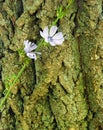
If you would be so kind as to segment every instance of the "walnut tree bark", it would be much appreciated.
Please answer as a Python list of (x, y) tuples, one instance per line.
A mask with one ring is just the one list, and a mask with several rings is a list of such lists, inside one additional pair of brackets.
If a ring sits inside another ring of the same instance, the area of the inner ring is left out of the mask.
[[(31, 61), (29, 65), (25, 70), (17, 83), (11, 90), (11, 94), (0, 111), (0, 130), (68, 130), (102, 130), (103, 128), (103, 60), (103, 0), (75, 0), (71, 5), (65, 17), (64, 17), (58, 21), (57, 25), (60, 31), (62, 31), (65, 37), (65, 41), (61, 46), (51, 47), (41, 47), (40, 50), (42, 54), (36, 61)], [(67, 0), (0, 0), (0, 102), (4, 96), (4, 90), (14, 79), (23, 65), (23, 56), (19, 55), (18, 50), (24, 50), (23, 42), (26, 38), (39, 44), (41, 38), (39, 32), (42, 29), (46, 26), (50, 26), (55, 19), (56, 15), (57, 8), (62, 5), (65, 10), (67, 4), (71, 1)]]

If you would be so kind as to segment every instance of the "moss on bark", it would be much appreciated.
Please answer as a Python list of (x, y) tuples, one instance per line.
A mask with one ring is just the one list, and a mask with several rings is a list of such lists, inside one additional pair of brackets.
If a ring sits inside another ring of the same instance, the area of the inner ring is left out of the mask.
[[(102, 0), (88, 0), (86, 1), (74, 1), (70, 7), (65, 17), (58, 21), (59, 30), (62, 31), (65, 36), (65, 41), (62, 46), (50, 47), (41, 47), (40, 50), (42, 54), (37, 61), (31, 61), (29, 65), (23, 73), (17, 84), (12, 88), (10, 97), (7, 100), (1, 111), (0, 125), (0, 129), (23, 130), (94, 130), (98, 130), (103, 128), (103, 123), (102, 125), (103, 117), (102, 115), (103, 105), (102, 97), (103, 93), (102, 91), (103, 87), (103, 65), (102, 60), (103, 56), (102, 33), (103, 28), (102, 15)], [(3, 91), (8, 85), (15, 77), (19, 71), (23, 63), (23, 56), (19, 55), (18, 50), (23, 49), (23, 41), (26, 39), (36, 41), (38, 45), (40, 40), (39, 30), (44, 28), (46, 26), (50, 26), (56, 17), (56, 11), (58, 7), (62, 4), (63, 8), (65, 8), (69, 1), (63, 0), (62, 1), (58, 0), (53, 1), (51, 0), (45, 0), (47, 1), (39, 0), (34, 1), (32, 0), (13, 0), (11, 3), (11, 0), (0, 1), (0, 8), (1, 9), (0, 16), (0, 56), (1, 60), (0, 63), (0, 73), (1, 77), (0, 88), (0, 92), (1, 100), (3, 97)]]
[[(78, 33), (80, 30), (80, 34), (78, 38), (81, 56), (82, 66), (84, 77), (84, 79), (86, 87), (86, 91), (89, 109), (88, 118), (88, 129), (93, 130), (99, 129), (103, 129), (103, 125), (102, 122), (103, 120), (102, 116), (103, 106), (102, 97), (103, 91), (102, 93), (103, 75), (103, 71), (102, 73), (103, 65), (102, 55), (103, 56), (102, 50), (103, 32), (102, 7), (102, 2), (101, 0), (95, 1), (97, 0), (91, 1), (93, 0), (89, 1), (89, 0), (88, 1), (81, 3), (83, 4), (79, 6), (81, 7), (79, 10), (78, 16), (78, 20), (79, 28), (77, 29)], [(82, 13), (81, 11), (82, 9)]]

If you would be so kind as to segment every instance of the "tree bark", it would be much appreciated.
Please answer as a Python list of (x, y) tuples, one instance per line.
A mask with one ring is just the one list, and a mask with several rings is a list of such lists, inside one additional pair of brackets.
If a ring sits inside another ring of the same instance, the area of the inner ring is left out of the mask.
[[(75, 0), (70, 6), (67, 13), (65, 17), (64, 17), (58, 21), (57, 25), (60, 31), (62, 31), (65, 37), (65, 40), (61, 46), (50, 47), (44, 47), (44, 46), (40, 48), (41, 56), (35, 61), (31, 60), (30, 64), (28, 66), (25, 70), (15, 86), (11, 89), (11, 93), (0, 111), (0, 130), (103, 130), (103, 62), (103, 10), (102, 8), (103, 4), (103, 0)], [(4, 91), (9, 85), (13, 81), (20, 70), (23, 64), (23, 56), (18, 54), (18, 50), (24, 50), (23, 41), (27, 39), (34, 41), (39, 44), (41, 38), (39, 32), (42, 29), (46, 26), (50, 26), (55, 19), (57, 10), (62, 4), (64, 11), (70, 0), (0, 0), (0, 102), (4, 96)]]

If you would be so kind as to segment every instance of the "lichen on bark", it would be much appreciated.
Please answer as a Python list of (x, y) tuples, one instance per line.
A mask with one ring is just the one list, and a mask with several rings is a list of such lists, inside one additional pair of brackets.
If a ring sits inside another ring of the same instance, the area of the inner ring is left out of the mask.
[(88, 1), (82, 2), (82, 5), (79, 5), (80, 7), (78, 15), (78, 22), (79, 26), (77, 30), (80, 34), (78, 37), (79, 44), (81, 56), (82, 66), (84, 77), (85, 84), (86, 88), (87, 97), (89, 109), (88, 120), (89, 126), (88, 124), (88, 129), (93, 130), (99, 129), (103, 129), (103, 123), (102, 125), (103, 120), (102, 116), (103, 106), (102, 96), (103, 92), (102, 93), (103, 75), (102, 69), (103, 67), (103, 62), (102, 57), (103, 55), (102, 50), (103, 32), (102, 34), (103, 30), (102, 5), (102, 0), (95, 1), (97, 0), (92, 1), (92, 0)]
[[(81, 130), (91, 130), (102, 129), (103, 127), (102, 121), (103, 121), (102, 111), (103, 107), (102, 95), (103, 95), (102, 89), (103, 87), (103, 62), (102, 64), (103, 53), (102, 40), (103, 42), (102, 33), (103, 28), (102, 11), (102, 0), (87, 0), (85, 1), (74, 1), (71, 5), (65, 17), (64, 17), (58, 21), (57, 25), (60, 31), (62, 31), (65, 37), (64, 43), (60, 46), (53, 47), (49, 46), (45, 47), (43, 45), (40, 49), (42, 55), (35, 62), (31, 61), (16, 84), (14, 86), (11, 91), (11, 95), (10, 95), (2, 108), (1, 112), (0, 125), (0, 129), (23, 130)], [(39, 44), (40, 40), (40, 36), (39, 31), (46, 26), (51, 26), (56, 17), (56, 10), (62, 5), (64, 10), (70, 0), (54, 0), (56, 1), (48, 0), (37, 0), (33, 1), (23, 0), (6, 0), (4, 1), (0, 1), (0, 45), (0, 89), (0, 100), (4, 97), (3, 92), (8, 85), (8, 81), (11, 82), (15, 77), (19, 71), (23, 64), (23, 56), (18, 54), (18, 50), (23, 49), (23, 42), (26, 38)]]

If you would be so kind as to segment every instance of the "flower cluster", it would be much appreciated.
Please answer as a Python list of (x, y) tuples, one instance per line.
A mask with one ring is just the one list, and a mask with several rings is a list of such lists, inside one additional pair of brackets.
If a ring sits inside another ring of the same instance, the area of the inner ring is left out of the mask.
[[(64, 39), (62, 32), (57, 32), (57, 28), (58, 30), (57, 26), (53, 26), (50, 28), (50, 32), (47, 25), (42, 32), (41, 30), (40, 33), (40, 35), (44, 38), (45, 42), (50, 43), (51, 46), (61, 45), (63, 43)], [(34, 43), (27, 40), (24, 41), (24, 46), (25, 44), (24, 50), (26, 54), (29, 58), (37, 60), (35, 59), (37, 59), (36, 54), (42, 54), (40, 52), (36, 52), (35, 50), (37, 47), (38, 46)]]

